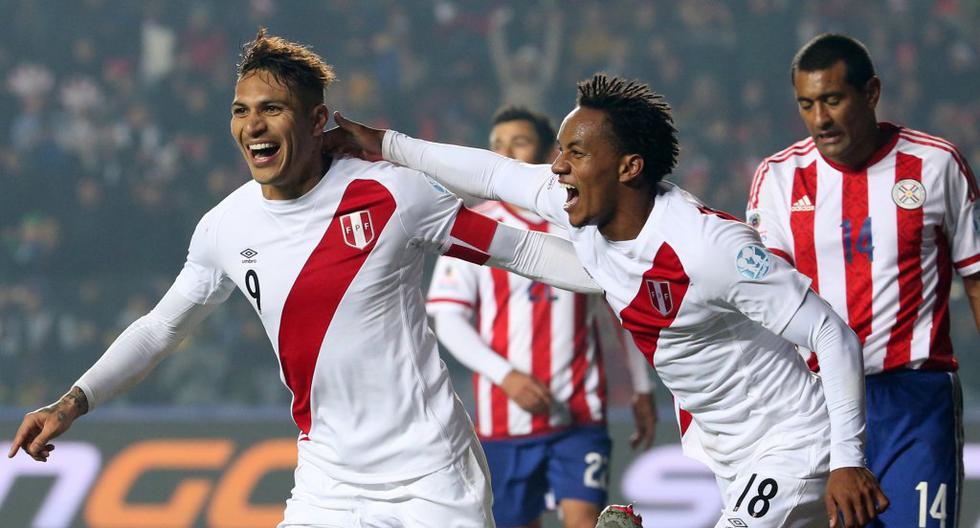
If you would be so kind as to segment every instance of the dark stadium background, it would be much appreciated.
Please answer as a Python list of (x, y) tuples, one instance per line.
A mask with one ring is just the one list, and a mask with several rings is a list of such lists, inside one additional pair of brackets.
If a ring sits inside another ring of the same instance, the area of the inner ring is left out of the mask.
[[(0, 441), (9, 441), (23, 412), (57, 398), (131, 321), (151, 308), (179, 270), (192, 229), (202, 214), (249, 177), (228, 133), (228, 119), (238, 45), (253, 37), (258, 27), (310, 45), (336, 67), (339, 79), (328, 95), (328, 105), (358, 120), (441, 141), (485, 146), (490, 115), (506, 99), (533, 104), (559, 121), (574, 102), (574, 83), (598, 70), (638, 78), (665, 94), (674, 109), (682, 144), (680, 164), (672, 179), (710, 204), (741, 216), (754, 167), (762, 158), (805, 136), (793, 100), (787, 64), (801, 43), (822, 31), (843, 31), (862, 39), (870, 48), (884, 86), (878, 117), (944, 136), (959, 146), (974, 168), (980, 166), (980, 5), (970, 0), (821, 1), (753, 0), (494, 2), (463, 0), (214, 1), (2, 0), (0, 28), (0, 226)], [(229, 462), (196, 469), (172, 468), (139, 477), (124, 500), (163, 504), (187, 475), (214, 483), (236, 455), (263, 438), (291, 436), (287, 391), (281, 383), (266, 335), (247, 303), (236, 295), (134, 390), (81, 421), (65, 439), (96, 447), (103, 470), (125, 448), (141, 440), (219, 437), (236, 446)], [(618, 444), (612, 476), (613, 499), (645, 503), (661, 526), (704, 526), (693, 510), (710, 508), (711, 482), (696, 473), (638, 484), (642, 492), (623, 497), (619, 480), (632, 455), (622, 448), (629, 433), (628, 382), (621, 369), (611, 368), (613, 430)], [(951, 308), (953, 338), (961, 365), (969, 442), (966, 497), (980, 495), (980, 343), (957, 279)], [(30, 526), (57, 479), (50, 476), (23, 476), (5, 459), (0, 464), (0, 526)], [(250, 500), (276, 506), (290, 487), (289, 472), (281, 469), (265, 478)], [(668, 456), (677, 431), (670, 425), (670, 397), (661, 388), (659, 446)], [(84, 526), (93, 501), (80, 483), (77, 514), (64, 513), (73, 525)], [(471, 401), (469, 375), (448, 357), (462, 398)], [(964, 527), (978, 522), (980, 511), (968, 499)], [(220, 525), (201, 510), (194, 525)], [(497, 56), (491, 52), (495, 31), (505, 50)]]

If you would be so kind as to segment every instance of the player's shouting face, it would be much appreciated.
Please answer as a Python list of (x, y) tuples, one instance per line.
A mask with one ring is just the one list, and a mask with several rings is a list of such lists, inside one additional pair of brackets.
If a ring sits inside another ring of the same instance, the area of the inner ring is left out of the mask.
[(302, 195), (318, 181), (322, 167), (320, 163), (320, 136), (329, 116), (323, 103), (305, 104), (300, 96), (265, 70), (258, 70), (242, 77), (237, 84), (231, 110), (231, 132), (249, 166), (252, 177), (262, 186), (263, 194), (267, 199), (291, 199)]
[[(596, 225), (601, 229), (612, 219), (619, 205), (620, 183), (625, 183), (638, 176), (635, 155), (621, 155), (614, 142), (614, 135), (604, 111), (585, 107), (576, 107), (563, 121), (558, 134), (559, 154), (552, 165), (552, 171), (558, 175), (559, 182), (566, 190), (567, 200), (564, 206), (572, 226)], [(638, 169), (642, 170), (642, 160)]]

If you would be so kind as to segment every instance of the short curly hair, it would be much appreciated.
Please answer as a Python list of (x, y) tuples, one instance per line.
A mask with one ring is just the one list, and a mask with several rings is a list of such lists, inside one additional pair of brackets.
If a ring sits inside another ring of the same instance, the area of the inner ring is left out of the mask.
[(237, 79), (240, 80), (250, 73), (257, 71), (264, 71), (269, 73), (280, 83), (298, 92), (302, 101), (310, 107), (323, 102), (325, 91), (335, 79), (333, 68), (327, 64), (315, 53), (306, 46), (286, 40), (280, 37), (267, 35), (267, 29), (263, 27), (259, 29), (255, 39), (242, 45), (240, 60), (237, 66)]
[(578, 84), (577, 106), (599, 110), (605, 113), (611, 126), (614, 143), (621, 154), (639, 154), (645, 163), (642, 175), (649, 184), (654, 185), (672, 172), (676, 165), (680, 150), (670, 107), (661, 95), (653, 91), (644, 83), (599, 73)]

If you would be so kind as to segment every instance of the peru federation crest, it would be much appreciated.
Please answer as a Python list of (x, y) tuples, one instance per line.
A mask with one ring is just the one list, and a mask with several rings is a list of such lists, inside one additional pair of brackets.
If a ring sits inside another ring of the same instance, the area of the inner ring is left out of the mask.
[(344, 242), (349, 246), (359, 249), (363, 249), (374, 240), (375, 234), (371, 217), (369, 210), (363, 210), (341, 216), (340, 220), (343, 233)]
[(673, 302), (668, 281), (662, 281), (646, 279), (646, 284), (653, 308), (659, 312), (662, 316), (666, 316), (673, 310)]

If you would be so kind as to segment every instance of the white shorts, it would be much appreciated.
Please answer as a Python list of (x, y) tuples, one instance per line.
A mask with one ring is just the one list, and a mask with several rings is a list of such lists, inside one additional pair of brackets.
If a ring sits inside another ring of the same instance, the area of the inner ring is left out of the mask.
[(470, 447), (451, 465), (418, 478), (386, 484), (353, 484), (335, 480), (307, 464), (300, 463), (295, 472), (295, 486), (287, 502), (283, 520), (278, 528), (406, 528), (410, 527), (433, 528), (493, 528), (492, 496), (488, 466), (483, 452), (478, 442), (474, 440)]
[(802, 450), (788, 451), (771, 450), (760, 454), (743, 467), (733, 479), (717, 479), (722, 495), (724, 510), (715, 528), (799, 528), (826, 527), (829, 523), (824, 502), (824, 498), (829, 470), (829, 450), (824, 442), (817, 442), (812, 446)]

